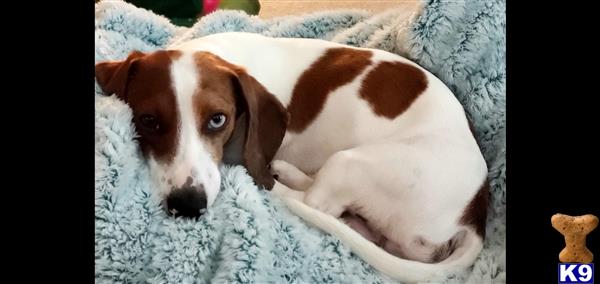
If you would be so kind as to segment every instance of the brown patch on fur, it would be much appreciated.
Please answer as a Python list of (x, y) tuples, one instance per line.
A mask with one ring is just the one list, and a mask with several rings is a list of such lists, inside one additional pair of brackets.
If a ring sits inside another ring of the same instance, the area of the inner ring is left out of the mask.
[[(232, 83), (231, 78), (234, 67), (230, 66), (225, 62), (221, 62), (209, 54), (205, 53), (196, 53), (195, 59), (200, 75), (199, 89), (193, 97), (193, 107), (199, 129), (200, 134), (207, 143), (208, 149), (213, 159), (216, 163), (220, 163), (223, 156), (223, 147), (230, 137), (235, 127), (236, 109), (236, 100)], [(212, 131), (208, 128), (208, 124), (212, 116), (219, 113), (223, 113), (226, 117), (225, 127), (218, 131)]]
[(122, 100), (127, 102), (126, 91), (126, 87), (128, 83), (132, 63), (137, 62), (142, 57), (147, 55), (138, 51), (132, 51), (125, 60), (119, 61), (107, 61), (96, 64), (95, 71), (96, 80), (106, 95), (110, 95), (114, 94)]
[[(200, 93), (196, 95), (194, 101), (196, 112), (209, 114), (216, 109), (228, 109), (230, 123), (236, 118), (235, 126), (228, 130), (227, 134), (213, 139), (213, 150), (217, 155), (222, 157), (225, 150), (232, 149), (238, 153), (228, 153), (229, 157), (236, 156), (235, 160), (241, 161), (257, 184), (269, 189), (273, 188), (274, 180), (267, 167), (272, 160), (282, 141), (289, 119), (287, 111), (279, 101), (241, 67), (232, 64), (211, 53), (205, 52), (199, 52), (195, 55), (201, 77), (201, 88)], [(228, 139), (237, 131), (245, 137), (239, 141), (231, 142), (239, 145), (229, 145)]]
[(480, 189), (466, 207), (460, 220), (461, 225), (471, 226), (476, 232), (479, 236), (483, 238), (485, 237), (487, 210), (489, 198), (489, 182), (486, 178)]
[[(489, 190), (490, 188), (489, 181), (486, 177), (480, 189), (474, 197), (466, 208), (461, 218), (460, 223), (464, 225), (470, 225), (475, 229), (477, 234), (483, 238), (485, 235), (485, 231), (487, 215), (487, 208), (489, 200)], [(472, 122), (467, 118), (469, 129), (479, 147), (479, 142), (475, 133), (475, 128)]]
[(371, 64), (372, 51), (368, 51), (348, 48), (333, 48), (328, 50), (303, 73), (300, 77), (294, 88), (292, 98), (288, 108), (291, 120), (288, 129), (294, 132), (300, 132), (306, 128), (317, 116), (321, 111), (329, 93), (342, 86), (350, 82), (362, 72), (365, 68)]
[(363, 82), (360, 92), (360, 96), (368, 102), (376, 114), (387, 118), (392, 119), (405, 111), (427, 87), (428, 83), (426, 75), (423, 71), (411, 65), (400, 62), (381, 62), (372, 70), (367, 75)]
[[(179, 119), (174, 91), (171, 86), (170, 73), (170, 64), (181, 55), (179, 51), (158, 51), (148, 54), (133, 51), (126, 60), (121, 61), (100, 63), (96, 65), (96, 74), (98, 82), (104, 91), (108, 94), (114, 93), (129, 105), (133, 113), (133, 121), (139, 135), (138, 140), (143, 153), (147, 156), (151, 153), (157, 160), (168, 162), (174, 157), (177, 141), (178, 123)], [(155, 131), (144, 128), (140, 121), (140, 117), (146, 114), (156, 116), (159, 122), (159, 129)]]

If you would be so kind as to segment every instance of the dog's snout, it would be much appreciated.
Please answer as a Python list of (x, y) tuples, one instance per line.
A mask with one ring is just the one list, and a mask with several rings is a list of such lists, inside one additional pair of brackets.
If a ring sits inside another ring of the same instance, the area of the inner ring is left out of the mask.
[(167, 197), (166, 202), (166, 206), (169, 213), (177, 217), (180, 216), (192, 218), (198, 217), (202, 215), (207, 206), (207, 199), (206, 194), (202, 186), (198, 187), (185, 187), (173, 190)]

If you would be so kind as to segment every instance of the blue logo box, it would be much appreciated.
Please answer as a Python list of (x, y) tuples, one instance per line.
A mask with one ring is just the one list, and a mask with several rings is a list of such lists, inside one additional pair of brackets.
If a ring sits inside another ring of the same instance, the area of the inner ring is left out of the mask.
[(594, 264), (592, 263), (587, 264), (577, 263), (559, 263), (558, 268), (558, 284), (569, 284), (594, 283)]

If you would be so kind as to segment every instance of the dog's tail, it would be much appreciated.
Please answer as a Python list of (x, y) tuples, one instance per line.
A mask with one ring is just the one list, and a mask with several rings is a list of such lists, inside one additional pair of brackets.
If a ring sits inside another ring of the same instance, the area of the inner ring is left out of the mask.
[(450, 274), (467, 268), (473, 263), (483, 247), (482, 239), (472, 229), (466, 229), (467, 231), (464, 238), (448, 258), (438, 263), (426, 263), (399, 258), (387, 252), (373, 243), (369, 241), (357, 232), (336, 218), (313, 208), (293, 198), (285, 197), (283, 199), (289, 209), (304, 220), (338, 238), (344, 243), (348, 245), (353, 252), (379, 271), (399, 281), (409, 283), (442, 280)]

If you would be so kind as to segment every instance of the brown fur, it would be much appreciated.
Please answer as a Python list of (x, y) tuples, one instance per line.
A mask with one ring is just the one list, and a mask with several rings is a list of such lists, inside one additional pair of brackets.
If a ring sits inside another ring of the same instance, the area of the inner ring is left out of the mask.
[(349, 83), (361, 73), (365, 68), (371, 64), (372, 52), (347, 48), (333, 48), (328, 50), (303, 73), (296, 84), (294, 88), (291, 101), (288, 107), (291, 119), (288, 129), (293, 132), (301, 132), (316, 118), (321, 111), (329, 93), (339, 87)]
[[(229, 88), (225, 85), (230, 84), (235, 97), (236, 103), (228, 102), (237, 108), (235, 118), (247, 119), (243, 122), (237, 119), (236, 125), (244, 125), (245, 129), (236, 129), (245, 133), (243, 144), (230, 147), (225, 147), (227, 142), (222, 139), (214, 142), (221, 145), (221, 149), (241, 149), (242, 153), (229, 153), (229, 156), (238, 156), (256, 183), (270, 189), (274, 186), (274, 180), (268, 167), (280, 145), (285, 133), (289, 118), (287, 111), (279, 101), (241, 67), (232, 64), (211, 53), (205, 52), (198, 52), (195, 59), (199, 63), (202, 80), (202, 88), (207, 89), (220, 90), (226, 93)], [(207, 104), (218, 104), (216, 99), (211, 99)]]
[[(181, 55), (178, 51), (158, 51), (146, 55), (140, 52), (132, 52), (126, 60), (122, 61), (100, 63), (95, 66), (98, 83), (107, 94), (114, 93), (131, 107), (133, 114), (133, 121), (139, 135), (138, 140), (144, 155), (152, 154), (157, 160), (168, 162), (174, 157), (177, 140), (177, 128), (179, 120), (175, 95), (170, 83), (170, 63)], [(157, 116), (160, 126), (157, 131), (150, 131), (141, 126), (140, 117), (145, 114)]]
[(360, 92), (360, 96), (368, 102), (376, 114), (391, 119), (395, 118), (406, 110), (427, 87), (427, 78), (424, 72), (413, 66), (405, 63), (397, 62), (381, 62), (372, 70), (367, 75), (363, 82)]
[(466, 207), (460, 220), (460, 224), (470, 226), (474, 228), (477, 234), (483, 238), (485, 235), (486, 226), (487, 210), (489, 199), (489, 183), (487, 179), (486, 179), (479, 190), (470, 202)]
[[(232, 72), (230, 69), (224, 69), (221, 63), (216, 61), (213, 57), (205, 53), (197, 53), (195, 59), (200, 73), (200, 85), (197, 92), (193, 98), (194, 111), (197, 118), (197, 124), (200, 128), (200, 134), (207, 143), (208, 149), (213, 159), (216, 163), (220, 163), (223, 156), (223, 147), (231, 135), (235, 127), (236, 107), (236, 98), (231, 80)], [(218, 131), (210, 131), (208, 127), (209, 120), (217, 113), (223, 113), (226, 117), (225, 127)]]
[[(274, 181), (267, 167), (273, 158), (283, 138), (289, 118), (286, 110), (276, 98), (242, 68), (229, 63), (214, 55), (206, 52), (198, 52), (195, 57), (200, 75), (200, 86), (193, 98), (194, 110), (198, 120), (199, 132), (209, 143), (214, 162), (220, 162), (223, 156), (224, 148), (235, 129), (235, 124), (243, 125), (245, 138), (242, 146), (232, 149), (243, 149), (241, 153), (236, 153), (256, 183), (269, 189), (273, 187)], [(176, 151), (178, 126), (179, 121), (176, 98), (171, 86), (170, 73), (170, 64), (182, 54), (178, 51), (158, 51), (150, 54), (133, 52), (126, 60), (96, 64), (96, 74), (99, 84), (107, 94), (115, 93), (130, 106), (133, 111), (136, 129), (140, 135), (139, 140), (141, 148), (146, 155), (152, 153), (157, 160), (168, 162), (172, 159)], [(219, 131), (209, 131), (207, 124), (211, 116), (217, 113), (226, 114), (227, 120), (225, 128)], [(161, 125), (157, 131), (146, 130), (139, 122), (139, 117), (144, 114), (156, 115)], [(248, 120), (241, 123), (239, 117)]]

